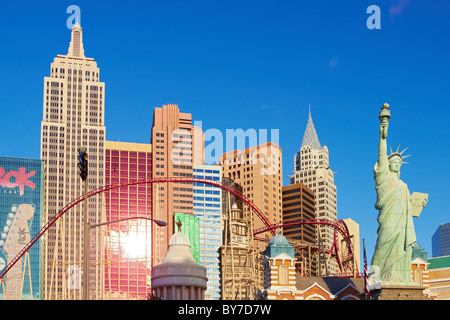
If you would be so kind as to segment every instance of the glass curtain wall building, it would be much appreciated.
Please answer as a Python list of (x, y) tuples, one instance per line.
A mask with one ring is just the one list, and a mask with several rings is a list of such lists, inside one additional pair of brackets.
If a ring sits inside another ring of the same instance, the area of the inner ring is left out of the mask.
[[(105, 234), (105, 259), (104, 270), (105, 274), (104, 291), (104, 299), (133, 299), (146, 300), (151, 293), (152, 247), (151, 236), (152, 223), (144, 219), (133, 219), (123, 221), (119, 223), (112, 223), (102, 227)], [(138, 180), (151, 179), (152, 175), (152, 144), (144, 144), (106, 141), (106, 153), (105, 180), (107, 185), (114, 185)], [(135, 217), (152, 217), (152, 184), (139, 184), (138, 185), (126, 186), (118, 188), (105, 192), (106, 221), (114, 221), (119, 219)]]
[[(210, 300), (219, 300), (221, 295), (220, 282), (220, 262), (218, 250), (222, 243), (222, 189), (213, 185), (202, 183), (194, 183), (193, 192), (193, 203), (194, 216), (199, 218), (200, 226), (200, 259), (199, 263), (207, 268), (207, 274), (208, 280), (205, 295), (205, 299)], [(222, 170), (220, 166), (206, 165), (193, 165), (193, 178), (207, 179), (221, 183), (222, 181)]]
[[(0, 157), (0, 271), (4, 270), (7, 266), (30, 240), (39, 232), (41, 223), (43, 206), (43, 166), (41, 160)], [(0, 300), (36, 300), (41, 299), (40, 277), (41, 263), (40, 241), (37, 241), (6, 274), (5, 280), (0, 287)]]
[(450, 223), (444, 223), (446, 224), (441, 224), (436, 230), (432, 237), (432, 256), (434, 257), (445, 256), (450, 255)]

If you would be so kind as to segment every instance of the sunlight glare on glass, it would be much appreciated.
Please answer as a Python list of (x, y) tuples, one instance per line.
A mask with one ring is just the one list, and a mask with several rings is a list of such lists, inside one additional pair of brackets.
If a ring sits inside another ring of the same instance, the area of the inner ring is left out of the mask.
[(145, 256), (150, 253), (150, 244), (148, 243), (144, 233), (139, 233), (134, 231), (129, 233), (123, 237), (122, 247), (128, 257), (133, 258), (141, 258)]

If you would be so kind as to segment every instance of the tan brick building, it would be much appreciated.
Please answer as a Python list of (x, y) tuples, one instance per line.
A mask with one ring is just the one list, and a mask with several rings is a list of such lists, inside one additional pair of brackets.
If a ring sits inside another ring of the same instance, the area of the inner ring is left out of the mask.
[[(169, 177), (193, 178), (193, 164), (203, 164), (203, 133), (201, 129), (193, 126), (191, 114), (180, 112), (177, 104), (168, 104), (154, 110), (151, 142), (153, 150), (152, 174), (154, 179)], [(153, 217), (167, 222), (167, 227), (163, 228), (153, 227), (154, 263), (156, 265), (161, 262), (168, 250), (169, 241), (175, 230), (174, 213), (179, 212), (187, 214), (193, 214), (193, 183), (178, 182), (176, 183), (163, 183), (155, 184), (153, 188)]]
[[(281, 148), (275, 144), (271, 142), (249, 148), (243, 151), (236, 150), (224, 153), (222, 157), (218, 159), (218, 164), (222, 166), (222, 170), (224, 178), (230, 178), (243, 187), (243, 196), (250, 200), (260, 209), (271, 224), (281, 223), (282, 219), (282, 155)], [(253, 213), (253, 229), (257, 230), (264, 227), (264, 222)], [(259, 235), (268, 240), (272, 235), (269, 231)], [(244, 205), (243, 212), (247, 214), (253, 209)], [(264, 250), (265, 245), (259, 241), (260, 250)]]

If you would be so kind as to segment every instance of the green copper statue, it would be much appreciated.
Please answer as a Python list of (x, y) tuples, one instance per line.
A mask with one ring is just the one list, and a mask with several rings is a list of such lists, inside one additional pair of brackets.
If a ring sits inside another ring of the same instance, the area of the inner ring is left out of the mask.
[(380, 122), (378, 160), (374, 168), (375, 187), (377, 195), (375, 207), (379, 212), (377, 220), (379, 224), (377, 232), (377, 240), (374, 254), (372, 260), (372, 266), (378, 266), (379, 278), (382, 284), (403, 285), (413, 285), (411, 274), (411, 255), (416, 238), (412, 216), (418, 217), (428, 201), (428, 195), (421, 193), (414, 193), (410, 195), (407, 185), (400, 178), (400, 169), (406, 156), (401, 155), (406, 149), (401, 152), (397, 151), (387, 155), (387, 143), (388, 121), (390, 117), (389, 105), (385, 103), (379, 116)]

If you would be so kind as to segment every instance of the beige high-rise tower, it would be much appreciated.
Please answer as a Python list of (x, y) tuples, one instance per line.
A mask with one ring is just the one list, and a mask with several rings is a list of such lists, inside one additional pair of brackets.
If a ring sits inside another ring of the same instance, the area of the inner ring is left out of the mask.
[[(281, 179), (282, 175), (282, 154), (280, 146), (270, 142), (251, 147), (243, 151), (237, 150), (226, 152), (218, 160), (218, 164), (222, 166), (223, 177), (230, 178), (243, 187), (242, 194), (256, 205), (260, 209), (271, 224), (281, 223), (282, 219), (282, 183)], [(263, 221), (253, 213), (253, 229), (257, 230), (265, 227)], [(269, 240), (272, 235), (269, 230), (259, 235), (259, 237)], [(266, 243), (262, 241), (255, 241), (261, 251), (265, 249)], [(243, 210), (246, 215), (250, 216), (251, 208), (244, 205)]]
[[(203, 164), (203, 133), (200, 128), (193, 126), (191, 114), (180, 112), (177, 104), (168, 104), (154, 110), (151, 138), (153, 149), (152, 174), (153, 179), (163, 179), (168, 177), (179, 178), (192, 178), (194, 164)], [(154, 265), (161, 263), (167, 253), (170, 239), (175, 230), (174, 212), (193, 214), (193, 182), (173, 182), (153, 184), (153, 218), (168, 222), (166, 228), (153, 227), (153, 243)]]
[[(45, 174), (45, 204), (43, 223), (45, 223), (63, 207), (84, 193), (84, 184), (79, 176), (78, 161), (78, 149), (85, 146), (88, 156), (88, 189), (92, 190), (104, 185), (104, 154), (105, 132), (104, 120), (105, 84), (99, 81), (99, 69), (94, 59), (85, 57), (82, 38), (82, 28), (76, 23), (71, 31), (71, 40), (67, 55), (57, 55), (51, 65), (50, 76), (44, 78), (43, 119), (41, 125), (41, 158), (44, 162)], [(42, 237), (42, 255), (43, 259), (42, 274), (43, 287), (42, 291), (42, 299), (83, 299), (83, 277), (84, 203), (80, 203), (62, 216)], [(102, 257), (100, 227), (91, 231), (90, 299), (98, 298), (97, 293), (103, 289), (103, 278), (104, 268), (98, 260)], [(102, 204), (102, 194), (88, 199), (88, 214), (90, 223), (99, 223), (105, 210)]]
[[(329, 154), (327, 146), (321, 146), (311, 116), (311, 112), (309, 112), (309, 117), (301, 146), (299, 152), (295, 154), (294, 162), (295, 166), (295, 171), (291, 177), (291, 184), (302, 183), (315, 192), (315, 207), (316, 219), (325, 219), (337, 221), (337, 208), (336, 187), (334, 183), (334, 173), (329, 166)], [(334, 227), (323, 224), (316, 229), (318, 233), (315, 239), (323, 241), (324, 249), (329, 250), (333, 244), (334, 238)], [(322, 267), (321, 274), (326, 276), (326, 270), (331, 275), (339, 272), (335, 259), (330, 259), (327, 265), (327, 269)]]

